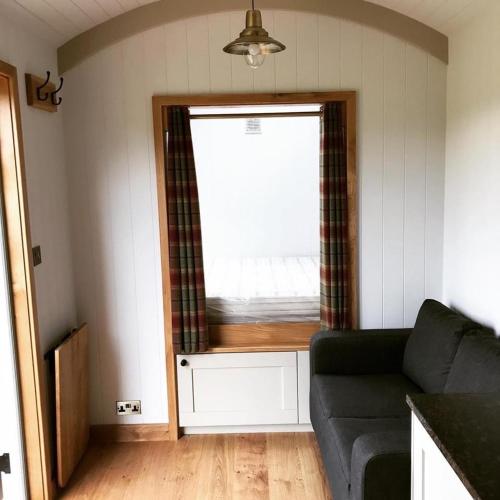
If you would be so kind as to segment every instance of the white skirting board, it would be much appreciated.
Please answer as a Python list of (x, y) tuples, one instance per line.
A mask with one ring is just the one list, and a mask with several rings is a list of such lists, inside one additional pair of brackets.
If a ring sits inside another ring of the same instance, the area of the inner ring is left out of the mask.
[(300, 432), (313, 432), (313, 427), (309, 424), (285, 424), (283, 425), (261, 425), (239, 426), (192, 426), (183, 428), (183, 432), (185, 435), (210, 434), (240, 434), (263, 433), (277, 433)]

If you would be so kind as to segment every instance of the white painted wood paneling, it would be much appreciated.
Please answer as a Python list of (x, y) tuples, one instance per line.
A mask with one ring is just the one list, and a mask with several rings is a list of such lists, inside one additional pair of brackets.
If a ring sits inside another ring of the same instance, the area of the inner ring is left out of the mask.
[(309, 351), (297, 351), (297, 374), (298, 396), (298, 418), (299, 424), (311, 424), (310, 415), (309, 401), (310, 383), (310, 364)]
[[(274, 92), (276, 88), (276, 55), (270, 55), (266, 57), (266, 63), (260, 68), (260, 71), (256, 71), (253, 73), (254, 81), (254, 92)], [(263, 24), (272, 36), (274, 32), (274, 13), (271, 11), (263, 10), (262, 13)]]
[[(498, 285), (500, 281), (500, 226), (497, 219), (500, 209), (500, 106), (500, 63), (495, 51), (500, 43), (500, 31), (496, 28), (500, 21), (500, 2), (489, 0), (485, 11), (452, 36), (451, 51), (452, 58), (448, 73), (447, 143), (446, 166), (444, 292), (446, 301), (477, 320), (492, 327), (500, 337), (500, 289)], [(429, 211), (438, 201), (434, 193), (428, 204)], [(433, 149), (432, 159), (435, 161), (440, 151)], [(440, 71), (439, 67), (431, 66), (430, 73)], [(431, 118), (435, 124), (441, 117), (437, 115)], [(429, 234), (428, 245), (432, 244)]]
[(318, 78), (319, 90), (329, 90), (333, 88), (340, 88), (340, 79), (341, 71), (340, 67), (341, 49), (341, 23), (339, 19), (325, 16), (318, 16), (318, 55), (319, 59)]
[(89, 16), (74, 3), (66, 0), (46, 0), (46, 3), (52, 7), (56, 11), (66, 18), (70, 20), (79, 30), (84, 31), (89, 29), (94, 25), (90, 16)]
[[(133, 395), (141, 392), (142, 383), (141, 378), (141, 348), (144, 344), (137, 336), (137, 301), (135, 286), (136, 275), (135, 269), (134, 241), (136, 236), (132, 224), (132, 210), (136, 209), (131, 200), (131, 193), (140, 188), (136, 181), (132, 181), (132, 175), (139, 177), (138, 166), (132, 164), (128, 149), (126, 124), (135, 104), (127, 101), (127, 87), (129, 83), (126, 77), (126, 71), (136, 62), (125, 44), (112, 47), (107, 63), (103, 69), (104, 81), (109, 82), (109, 89), (101, 89), (100, 94), (105, 97), (102, 102), (104, 129), (99, 137), (94, 139), (92, 143), (102, 144), (102, 159), (94, 166), (100, 170), (101, 161), (105, 162), (107, 169), (99, 172), (107, 186), (98, 206), (99, 218), (105, 220), (110, 231), (109, 235), (101, 234), (101, 238), (106, 239), (104, 244), (108, 249), (104, 256), (106, 264), (102, 271), (107, 274), (113, 285), (112, 317), (114, 328), (110, 329), (111, 334), (106, 359), (113, 355), (115, 350), (119, 361), (113, 375), (118, 382), (120, 388), (125, 386)], [(103, 411), (110, 416), (115, 411), (109, 400), (140, 399), (127, 396), (120, 390), (116, 398), (111, 394), (115, 386), (104, 380), (106, 390)], [(127, 52), (131, 57), (130, 64), (125, 62), (124, 56)], [(101, 149), (97, 148), (96, 155), (101, 156)], [(127, 368), (132, 366), (136, 367), (133, 371)], [(130, 190), (130, 185), (134, 185), (134, 191)], [(116, 297), (120, 293), (120, 304)], [(120, 80), (126, 84), (120, 85)], [(116, 126), (117, 122), (123, 126)]]
[[(167, 413), (166, 383), (162, 367), (164, 363), (163, 304), (158, 221), (158, 213), (156, 191), (156, 162), (154, 149), (153, 128), (151, 113), (151, 96), (162, 92), (166, 84), (166, 62), (164, 48), (164, 28), (160, 27), (143, 34), (143, 41), (144, 69), (142, 86), (143, 90), (142, 94), (144, 111), (146, 122), (147, 148), (147, 170), (143, 171), (149, 185), (148, 193), (144, 192), (144, 202), (149, 201), (148, 225), (151, 237), (143, 241), (144, 247), (148, 252), (148, 260), (144, 263), (149, 269), (149, 279), (137, 280), (144, 292), (144, 299), (151, 315), (147, 332), (149, 341), (142, 351), (148, 361), (145, 365), (147, 370), (153, 375), (144, 375), (143, 380), (151, 381), (150, 391), (153, 416), (150, 421), (161, 422)], [(154, 356), (148, 356), (148, 352), (153, 352)], [(157, 396), (164, 393), (165, 397)]]
[(217, 92), (226, 91), (230, 87), (231, 75), (231, 58), (221, 50), (228, 42), (231, 38), (230, 20), (228, 16), (223, 14), (217, 14), (208, 16), (209, 40), (209, 56), (210, 86), (212, 92)]
[(293, 12), (277, 11), (274, 15), (274, 26), (276, 39), (284, 43), (287, 48), (284, 52), (275, 55), (276, 75), (276, 90), (293, 92), (297, 90), (297, 33), (296, 18), (299, 14)]
[(405, 69), (407, 64), (405, 44), (391, 37), (384, 36), (384, 137), (383, 141), (384, 149), (383, 190), (382, 238), (383, 264), (382, 286), (383, 308), (383, 327), (400, 327), (404, 325), (404, 207), (405, 185), (404, 181), (405, 171), (405, 145), (407, 129), (405, 128), (406, 95)]
[(383, 224), (384, 146), (384, 53), (384, 34), (371, 29), (364, 29), (363, 34), (363, 68), (361, 92), (359, 98), (359, 128), (362, 132), (359, 145), (359, 164), (364, 165), (369, 162), (370, 168), (360, 168), (358, 184), (362, 194), (359, 199), (360, 218), (359, 223), (359, 243), (363, 251), (360, 261), (360, 314), (363, 326), (367, 328), (380, 327), (383, 323)]
[(425, 259), (421, 259), (425, 252), (426, 191), (427, 121), (427, 85), (428, 59), (422, 51), (408, 45), (407, 49), (407, 60), (405, 77), (406, 95), (413, 97), (406, 100), (406, 117), (405, 130), (412, 129), (412, 134), (405, 133), (405, 169), (404, 180), (405, 184), (404, 227), (404, 325), (409, 328), (414, 325), (418, 308), (425, 298)]
[(125, 12), (124, 8), (120, 4), (119, 0), (97, 0), (97, 2), (103, 9), (110, 18), (115, 17)]
[[(127, 147), (129, 185), (134, 185), (135, 189), (129, 190), (128, 197), (130, 208), (130, 228), (133, 246), (133, 266), (131, 270), (134, 294), (131, 299), (135, 306), (135, 320), (132, 324), (133, 329), (144, 332), (145, 343), (132, 331), (139, 355), (136, 362), (140, 368), (140, 386), (137, 391), (142, 394), (142, 400), (156, 412), (151, 415), (151, 419), (160, 420), (164, 411), (163, 398), (159, 405), (156, 398), (163, 388), (163, 382), (156, 377), (156, 364), (163, 362), (163, 353), (157, 349), (159, 327), (162, 317), (158, 315), (157, 310), (161, 298), (157, 288), (151, 289), (150, 283), (155, 283), (160, 273), (159, 267), (151, 265), (158, 255), (158, 249), (152, 246), (150, 242), (155, 241), (157, 226), (151, 216), (154, 202), (151, 195), (155, 180), (152, 176), (149, 162), (142, 161), (149, 155), (148, 135), (143, 133), (149, 126), (149, 113), (142, 92), (145, 84), (146, 48), (141, 34), (125, 43), (124, 60), (130, 64), (125, 64), (123, 76), (126, 82), (124, 99), (127, 104), (124, 108), (126, 113), (125, 121), (127, 125), (126, 141)], [(152, 358), (156, 363), (148, 363)]]
[(318, 16), (311, 14), (302, 14), (300, 23), (297, 24), (297, 50), (296, 54), (297, 62), (297, 88), (307, 88), (312, 91), (318, 89), (319, 81), (319, 61), (318, 38), (319, 34), (318, 29)]
[(90, 17), (95, 25), (99, 24), (109, 19), (110, 15), (103, 7), (98, 1), (80, 0), (71, 0), (73, 3), (89, 17)]
[(167, 86), (168, 92), (172, 94), (179, 93), (189, 93), (189, 73), (188, 64), (187, 41), (187, 28), (185, 20), (167, 25), (165, 31), (166, 39), (165, 51), (167, 59)]
[(41, 348), (44, 353), (54, 342), (75, 325), (76, 318), (70, 236), (70, 228), (68, 188), (64, 153), (62, 112), (51, 114), (27, 106), (23, 73), (28, 72), (44, 76), (47, 69), (56, 74), (56, 52), (51, 44), (33, 35), (23, 27), (0, 14), (0, 59), (17, 67), (25, 159), (28, 200), (30, 215), (31, 237), (33, 245), (41, 245), (42, 263), (34, 269)]
[(359, 89), (361, 85), (363, 60), (362, 56), (363, 38), (363, 26), (350, 22), (342, 22), (340, 28), (341, 35), (340, 62), (340, 88), (348, 90), (355, 89)]
[(187, 20), (186, 25), (187, 49), (188, 73), (189, 91), (193, 94), (209, 93), (210, 87), (210, 70), (209, 47), (209, 28), (206, 17), (201, 18), (196, 18)]
[(433, 58), (428, 58), (427, 105), (426, 188), (425, 260), (425, 293), (426, 297), (440, 298), (443, 293), (443, 280), (436, 280), (434, 276), (443, 276), (443, 254), (444, 198), (442, 188), (445, 184), (445, 173), (442, 166), (445, 161), (445, 150), (442, 146), (446, 139), (446, 118), (447, 84), (446, 67), (439, 63)]
[(23, 8), (33, 13), (37, 18), (42, 19), (49, 25), (56, 27), (55, 31), (66, 39), (71, 38), (77, 30), (77, 26), (70, 20), (53, 8), (47, 2), (32, 2), (29, 0), (16, 0)]
[[(278, 353), (254, 353), (177, 355), (177, 363), (179, 410), (179, 422), (181, 426), (255, 425), (298, 424), (297, 395), (297, 371), (296, 352), (280, 352)], [(186, 362), (185, 367), (180, 363)]]
[[(423, 295), (441, 299), (446, 65), (388, 35), (342, 20), (283, 11), (265, 11), (266, 18), (274, 28), (274, 35), (288, 46), (286, 51), (266, 61), (261, 69), (269, 73), (252, 72), (239, 57), (221, 53), (224, 41), (241, 28), (241, 13), (227, 13), (168, 24), (133, 37), (99, 53), (67, 73), (65, 95), (68, 112), (65, 116), (68, 165), (71, 173), (71, 196), (73, 200), (74, 250), (79, 319), (90, 321), (93, 338), (92, 365), (96, 375), (92, 386), (93, 423), (124, 422), (111, 412), (115, 399), (143, 399), (143, 415), (131, 417), (130, 421), (157, 422), (166, 420), (166, 400), (156, 186), (152, 129), (151, 96), (155, 94), (199, 92), (330, 90), (349, 88), (359, 91), (358, 129), (360, 228), (360, 286), (361, 326), (374, 328), (411, 325)], [(188, 41), (187, 33), (198, 27), (199, 42)], [(306, 46), (296, 43), (310, 37)], [(304, 67), (317, 74), (306, 75)]]

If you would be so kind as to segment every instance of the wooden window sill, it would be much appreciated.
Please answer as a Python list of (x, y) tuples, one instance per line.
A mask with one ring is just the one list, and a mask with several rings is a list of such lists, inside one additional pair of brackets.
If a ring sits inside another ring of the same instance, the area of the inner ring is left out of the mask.
[(245, 352), (264, 352), (303, 351), (308, 350), (311, 336), (319, 330), (319, 322), (308, 322), (304, 323), (268, 323), (246, 324), (210, 325), (210, 348), (205, 352), (212, 353)]
[(223, 345), (219, 346), (215, 345), (211, 346), (207, 349), (206, 353), (238, 353), (261, 352), (277, 352), (300, 351), (305, 351), (309, 350), (309, 344), (292, 344), (294, 343), (284, 344), (275, 343), (277, 344), (259, 345), (251, 345), (237, 346)]

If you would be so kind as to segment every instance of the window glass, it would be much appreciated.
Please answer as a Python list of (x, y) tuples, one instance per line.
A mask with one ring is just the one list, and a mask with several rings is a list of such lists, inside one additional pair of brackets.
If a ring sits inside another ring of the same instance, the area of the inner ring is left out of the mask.
[[(317, 297), (319, 293), (319, 116), (296, 117), (209, 119), (195, 119), (191, 121), (200, 203), (205, 271), (206, 297), (250, 298), (255, 297)], [(317, 111), (319, 106), (303, 106), (257, 107), (233, 108), (191, 108), (192, 114), (248, 112)]]

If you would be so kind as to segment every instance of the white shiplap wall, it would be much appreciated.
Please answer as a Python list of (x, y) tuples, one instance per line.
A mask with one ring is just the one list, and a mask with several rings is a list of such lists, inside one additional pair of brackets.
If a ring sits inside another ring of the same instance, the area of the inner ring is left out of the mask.
[(66, 74), (65, 113), (67, 156), (71, 179), (78, 316), (90, 322), (92, 335), (92, 422), (97, 423), (127, 422), (114, 416), (114, 400), (123, 398), (143, 400), (143, 416), (128, 418), (130, 422), (161, 422), (167, 419), (158, 231), (151, 107), (151, 95), (173, 93), (296, 91), (354, 89), (359, 91), (359, 145), (361, 320), (362, 327), (396, 327), (413, 324), (418, 308), (425, 296), (441, 298), (446, 65), (393, 37), (352, 23), (310, 14), (277, 11), (263, 13), (266, 27), (289, 48), (283, 53), (269, 58), (261, 69), (252, 72), (240, 58), (225, 55), (220, 48), (242, 28), (243, 12), (213, 15), (176, 22), (139, 34), (93, 56)]
[(496, 53), (500, 40), (500, 33), (497, 28), (500, 22), (500, 3), (496, 0), (490, 0), (486, 3), (484, 12), (470, 18), (468, 24), (451, 35), (448, 89), (446, 181), (444, 295), (447, 303), (495, 330), (500, 337), (500, 260), (500, 227), (498, 215), (500, 211), (500, 105), (500, 61)]
[(43, 263), (34, 270), (39, 320), (41, 349), (44, 352), (70, 329), (76, 326), (76, 317), (73, 284), (72, 256), (70, 241), (70, 232), (68, 188), (64, 154), (62, 113), (47, 113), (27, 106), (24, 78), (24, 73), (28, 72), (44, 76), (47, 69), (57, 74), (56, 47), (32, 35), (9, 18), (1, 16), (0, 21), (0, 59), (17, 67), (23, 132), (28, 198), (30, 217), (32, 244), (41, 246)]

